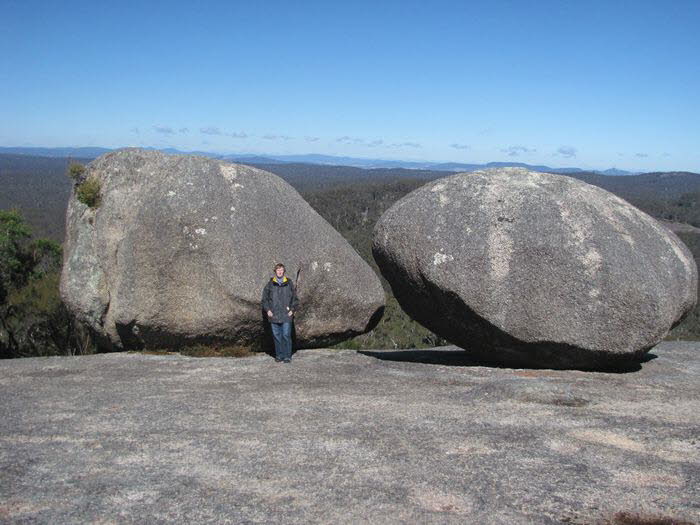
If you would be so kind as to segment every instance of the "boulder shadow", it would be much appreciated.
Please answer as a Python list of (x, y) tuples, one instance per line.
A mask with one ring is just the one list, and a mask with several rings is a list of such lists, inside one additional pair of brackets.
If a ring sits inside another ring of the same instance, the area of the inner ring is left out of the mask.
[(647, 353), (637, 359), (618, 362), (593, 368), (575, 367), (552, 367), (505, 362), (494, 359), (486, 359), (462, 349), (441, 350), (437, 349), (411, 349), (409, 350), (380, 350), (376, 351), (358, 350), (359, 354), (373, 357), (380, 360), (438, 365), (469, 367), (486, 367), (506, 369), (551, 370), (571, 370), (591, 372), (618, 373), (626, 373), (637, 372), (642, 369), (642, 364), (657, 358), (657, 354)]

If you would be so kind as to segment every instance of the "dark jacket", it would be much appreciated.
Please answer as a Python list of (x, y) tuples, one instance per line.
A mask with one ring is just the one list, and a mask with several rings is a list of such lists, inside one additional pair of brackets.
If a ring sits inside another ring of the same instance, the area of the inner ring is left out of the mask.
[[(299, 300), (296, 294), (296, 291), (291, 279), (285, 276), (280, 280), (275, 276), (270, 279), (263, 290), (262, 297), (262, 307), (265, 313), (265, 316), (269, 321), (278, 323), (291, 322), (294, 317), (287, 315), (291, 309), (295, 314), (299, 304)], [(267, 310), (274, 312), (272, 318), (267, 318)]]

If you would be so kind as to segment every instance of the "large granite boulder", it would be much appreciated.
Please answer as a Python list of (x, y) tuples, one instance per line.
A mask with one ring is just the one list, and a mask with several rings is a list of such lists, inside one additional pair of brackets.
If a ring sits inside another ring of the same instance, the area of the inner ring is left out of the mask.
[(516, 365), (555, 367), (598, 368), (641, 357), (693, 308), (697, 299), (697, 268), (690, 252), (673, 233), (627, 202), (602, 189), (565, 176), (537, 173), (517, 167), (457, 174), (426, 184), (395, 203), (378, 221), (373, 234), (373, 255), (404, 311), (428, 329), (487, 360)]
[(335, 229), (319, 216), (290, 185), (270, 172), (196, 156), (170, 155), (139, 149), (125, 149), (103, 155), (88, 165), (83, 179), (99, 179), (101, 203), (91, 209), (72, 194), (67, 211), (61, 296), (72, 313), (96, 332), (100, 345), (114, 349), (167, 347), (198, 343), (222, 343), (255, 347), (265, 340), (261, 293), (277, 262), (282, 262), (297, 286), (301, 306), (295, 318), (296, 347), (324, 346), (368, 331), (376, 325), (384, 309), (384, 293), (378, 277)]

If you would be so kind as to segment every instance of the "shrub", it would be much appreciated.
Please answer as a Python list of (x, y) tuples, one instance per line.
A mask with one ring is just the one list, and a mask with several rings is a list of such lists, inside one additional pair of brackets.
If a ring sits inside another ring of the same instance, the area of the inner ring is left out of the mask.
[(410, 318), (402, 309), (393, 295), (388, 294), (384, 314), (376, 327), (371, 331), (348, 340), (335, 344), (330, 348), (345, 349), (375, 349), (379, 348), (390, 349), (427, 348), (451, 344), (449, 342), (441, 338)]
[(40, 278), (44, 275), (53, 270), (60, 269), (62, 256), (62, 246), (58, 243), (50, 239), (34, 239), (29, 246), (29, 248), (34, 266), (30, 275), (30, 279), (36, 279)]
[(9, 291), (26, 283), (27, 277), (31, 270), (32, 264), (31, 256), (25, 248), (26, 242), (31, 236), (31, 231), (18, 210), (0, 210), (0, 305), (4, 302)]
[(17, 210), (0, 210), (0, 359), (27, 356), (70, 355), (94, 353), (95, 347), (90, 330), (82, 324), (72, 318), (60, 297), (59, 287), (60, 279), (61, 247), (57, 242), (47, 239), (31, 239), (31, 231)]
[(93, 354), (96, 350), (90, 331), (74, 320), (61, 300), (59, 291), (60, 271), (56, 270), (31, 281), (21, 288), (15, 290), (8, 298), (8, 303), (0, 307), (0, 359), (7, 358), (59, 355)]
[(95, 177), (89, 177), (77, 186), (77, 197), (79, 201), (91, 208), (97, 208), (100, 203), (100, 193), (101, 187), (99, 179)]
[(50, 314), (58, 310), (61, 303), (59, 292), (60, 271), (55, 271), (48, 274), (44, 275), (32, 280), (25, 286), (13, 292), (8, 299), (8, 303), (23, 312)]
[(84, 174), (86, 170), (85, 166), (79, 163), (75, 162), (71, 162), (68, 167), (67, 171), (67, 175), (71, 178), (76, 181), (80, 181)]

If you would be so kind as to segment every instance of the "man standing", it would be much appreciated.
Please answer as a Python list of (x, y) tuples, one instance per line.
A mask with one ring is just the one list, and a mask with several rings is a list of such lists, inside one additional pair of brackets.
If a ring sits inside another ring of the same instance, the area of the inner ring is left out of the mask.
[(275, 274), (265, 286), (262, 295), (262, 307), (270, 321), (275, 346), (276, 362), (291, 363), (292, 347), (291, 332), (293, 317), (299, 303), (292, 280), (285, 276), (285, 266), (279, 262), (274, 269)]

